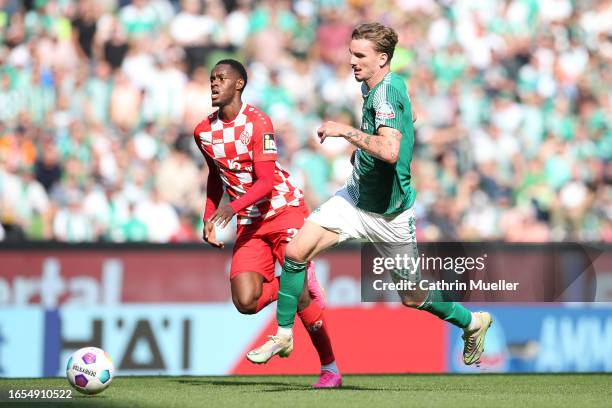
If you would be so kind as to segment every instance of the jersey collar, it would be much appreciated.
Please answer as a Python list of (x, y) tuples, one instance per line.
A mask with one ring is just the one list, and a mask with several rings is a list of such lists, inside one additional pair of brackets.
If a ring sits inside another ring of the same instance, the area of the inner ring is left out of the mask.
[(362, 96), (365, 100), (367, 98), (372, 90), (375, 89), (384, 82), (385, 82), (392, 73), (390, 70), (382, 79), (379, 83), (378, 83), (371, 89), (368, 88), (364, 80), (361, 85), (361, 90)]
[(243, 102), (239, 111), (233, 119), (229, 121), (223, 121), (219, 115), (219, 113), (217, 110), (217, 120), (218, 120), (224, 124), (230, 124), (237, 120), (236, 119), (242, 115), (244, 110), (245, 110), (247, 104), (244, 102)]

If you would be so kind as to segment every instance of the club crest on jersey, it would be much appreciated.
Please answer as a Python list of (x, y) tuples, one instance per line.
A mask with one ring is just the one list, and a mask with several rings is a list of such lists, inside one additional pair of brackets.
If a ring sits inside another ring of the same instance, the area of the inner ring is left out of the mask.
[(244, 129), (240, 135), (240, 140), (245, 146), (248, 145), (251, 140), (251, 133)]
[(263, 135), (263, 152), (266, 153), (276, 153), (277, 151), (276, 143), (275, 142), (274, 135), (270, 133)]
[(391, 119), (395, 117), (395, 113), (393, 108), (390, 103), (385, 101), (376, 109), (376, 118), (383, 119)]

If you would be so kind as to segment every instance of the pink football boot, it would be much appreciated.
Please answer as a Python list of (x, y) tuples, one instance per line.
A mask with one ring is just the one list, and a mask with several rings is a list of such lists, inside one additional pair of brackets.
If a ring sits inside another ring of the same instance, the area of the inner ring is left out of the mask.
[(326, 370), (322, 370), (319, 379), (312, 387), (316, 389), (327, 388), (340, 388), (342, 385), (342, 377), (339, 373), (337, 374)]

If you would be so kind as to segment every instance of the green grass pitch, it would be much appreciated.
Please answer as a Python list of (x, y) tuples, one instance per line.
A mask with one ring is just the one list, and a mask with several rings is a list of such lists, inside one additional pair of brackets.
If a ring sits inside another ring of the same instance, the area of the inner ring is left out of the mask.
[[(486, 374), (474, 375), (408, 375), (361, 375), (344, 377), (344, 388), (337, 390), (312, 390), (309, 385), (315, 380), (315, 376), (240, 376), (218, 377), (116, 377), (108, 389), (96, 396), (85, 396), (74, 392), (72, 400), (40, 404), (33, 401), (18, 403), (13, 406), (117, 407), (218, 407), (326, 407), (492, 407), (597, 407), (612, 406), (612, 374), (539, 374), (517, 375)], [(64, 378), (46, 379), (0, 379), (0, 406), (6, 406), (9, 389), (65, 389), (70, 388)]]

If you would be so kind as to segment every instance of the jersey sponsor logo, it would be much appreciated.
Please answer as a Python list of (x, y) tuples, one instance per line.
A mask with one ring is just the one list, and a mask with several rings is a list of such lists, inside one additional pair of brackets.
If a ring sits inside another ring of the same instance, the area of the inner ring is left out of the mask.
[(219, 144), (223, 143), (223, 138), (219, 138), (215, 139), (213, 137), (212, 143), (215, 144)]
[(391, 104), (390, 103), (385, 101), (380, 105), (376, 111), (376, 118), (383, 119), (391, 119), (395, 117), (395, 113), (393, 108)]
[(228, 159), (228, 168), (235, 170), (239, 170), (241, 169), (241, 165), (240, 162), (236, 161), (236, 159)]
[(266, 153), (276, 153), (277, 151), (276, 143), (275, 142), (274, 135), (270, 133), (268, 133), (263, 135), (263, 152)]
[(245, 146), (248, 145), (251, 140), (251, 133), (244, 129), (240, 135), (240, 140)]

